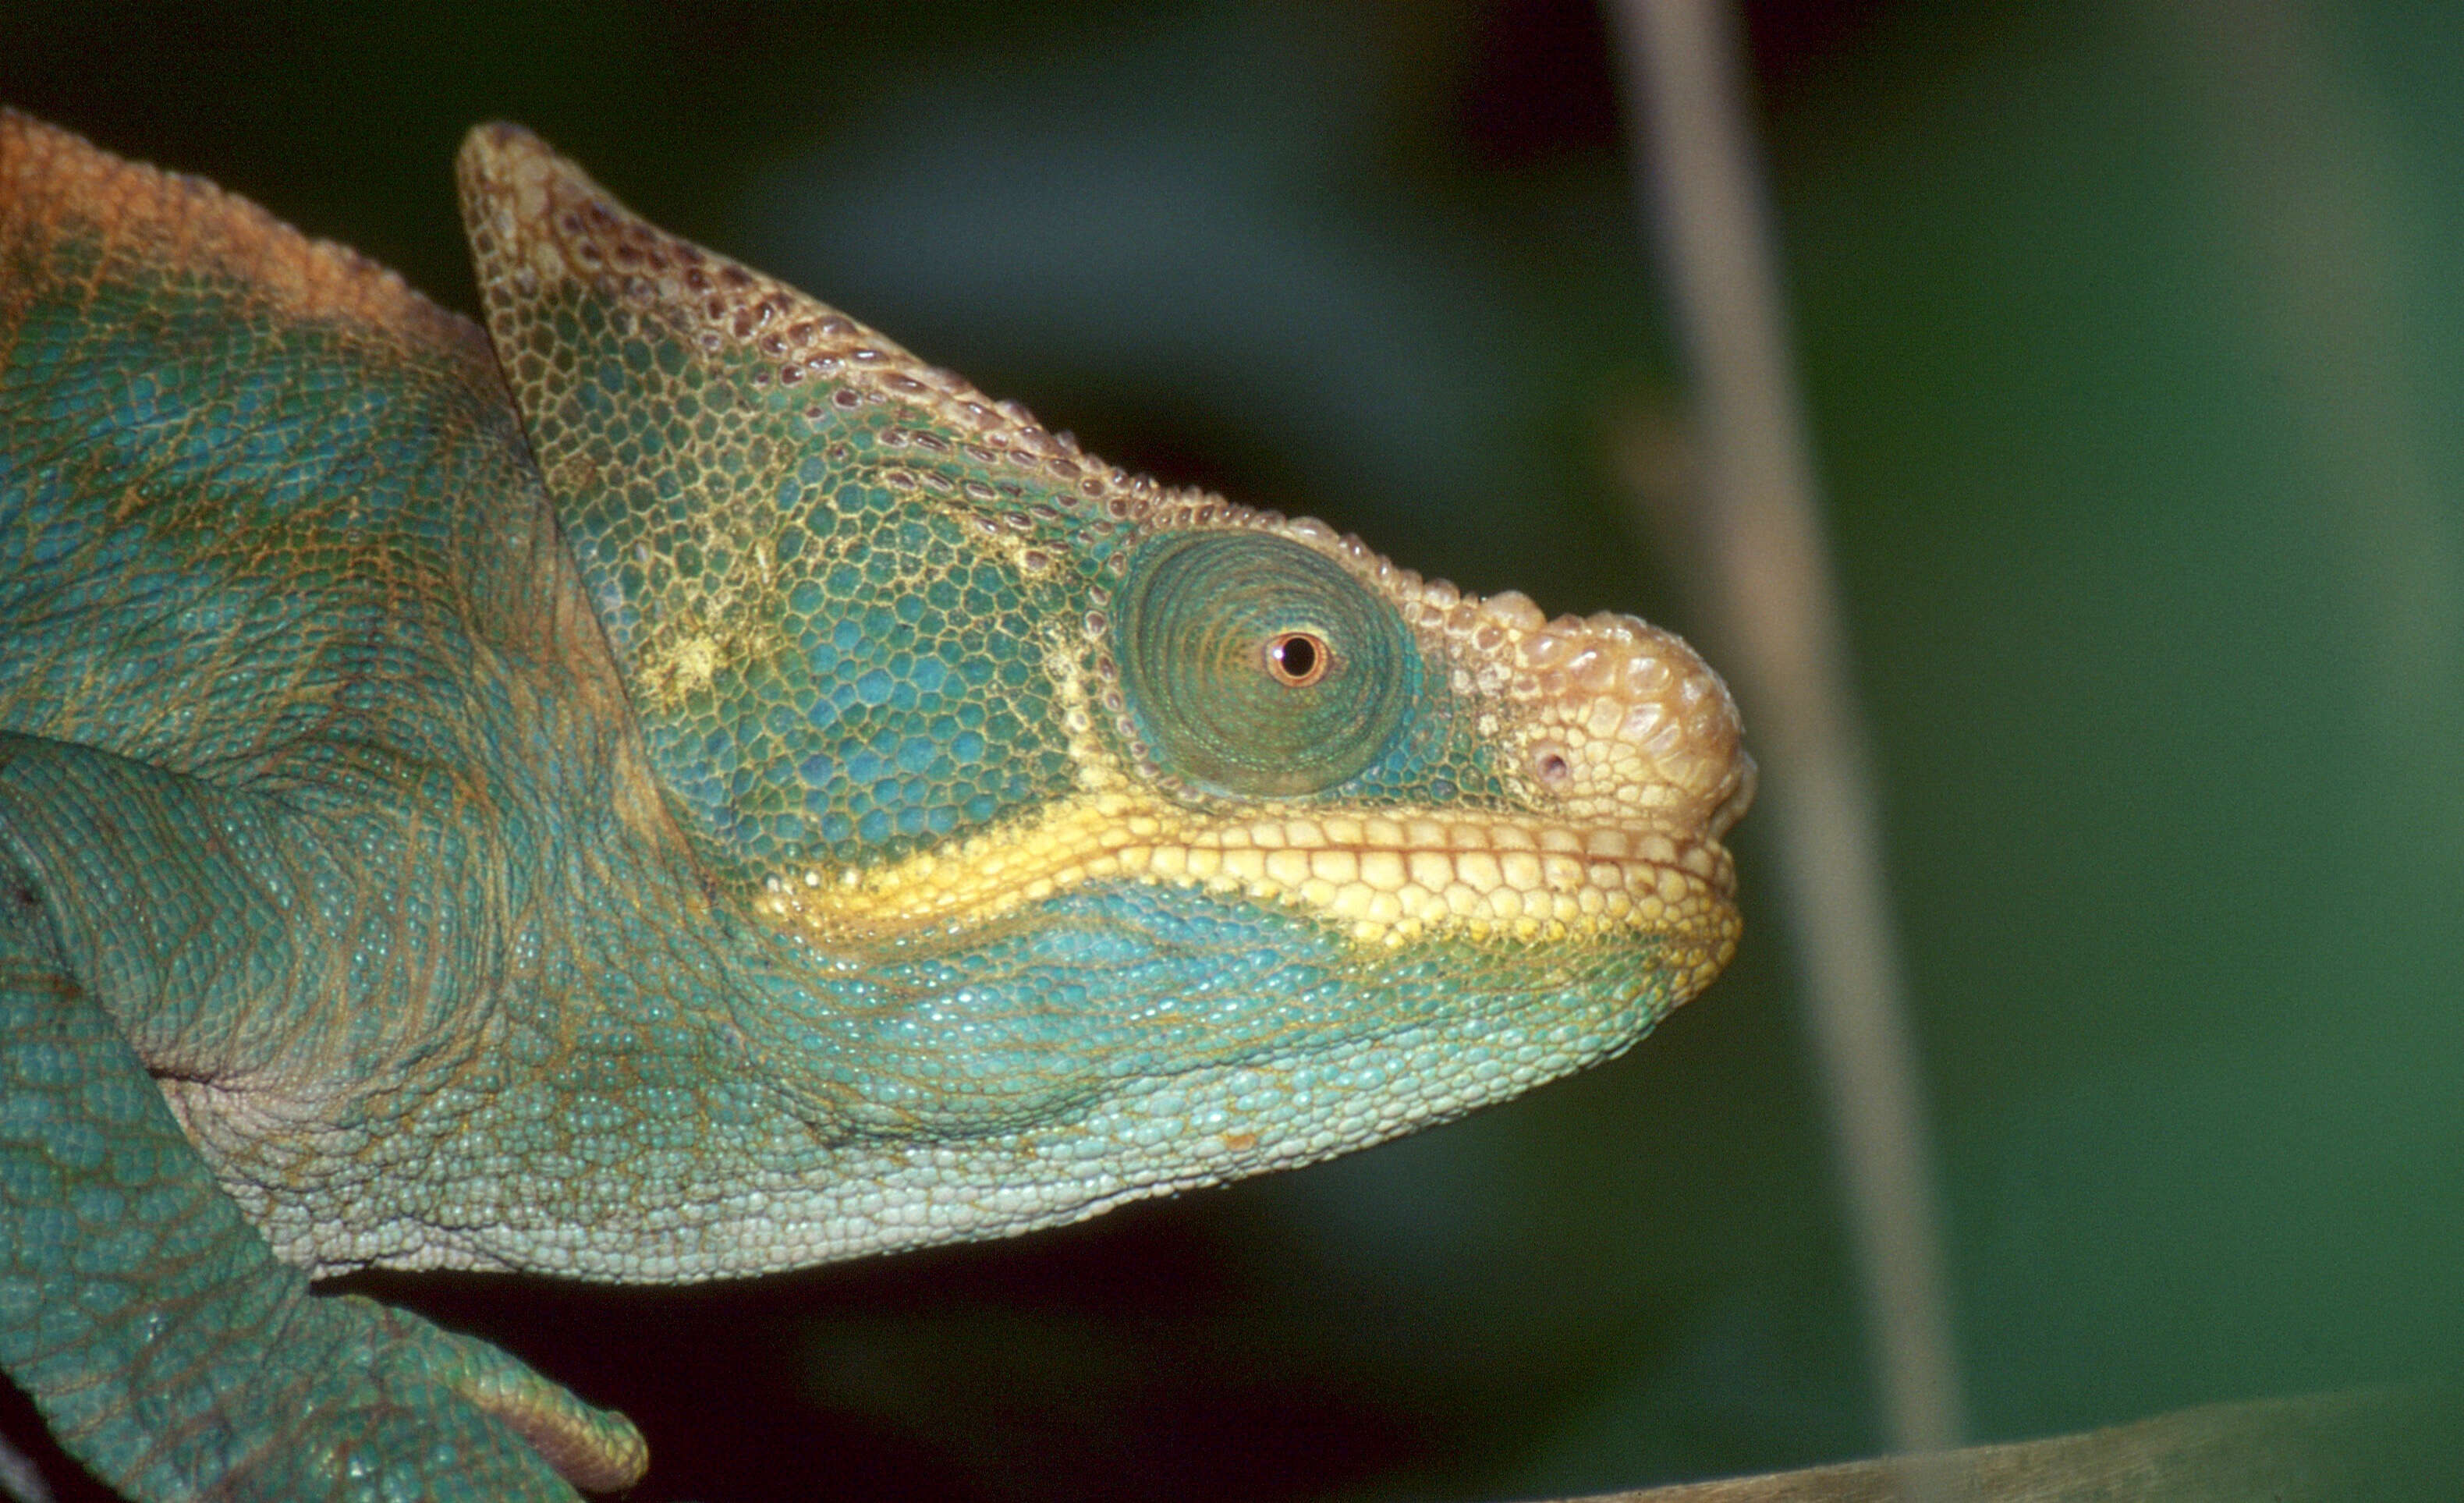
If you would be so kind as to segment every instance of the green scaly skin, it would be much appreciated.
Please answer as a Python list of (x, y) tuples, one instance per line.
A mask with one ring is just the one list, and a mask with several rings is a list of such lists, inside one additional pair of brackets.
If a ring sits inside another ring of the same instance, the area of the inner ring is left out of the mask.
[(482, 128), (461, 161), (486, 333), (340, 248), (307, 242), (245, 203), (0, 112), (0, 1359), (78, 1457), (131, 1498), (552, 1498), (629, 1484), (647, 1462), (640, 1437), (494, 1349), (307, 1280), (364, 1266), (522, 1270), (625, 1282), (718, 1277), (1071, 1221), (1131, 1199), (1325, 1157), (1455, 1115), (1620, 1050), (1717, 973), (1736, 940), (1725, 832), (1752, 787), (1726, 690), (1679, 641), (1629, 618), (1545, 621), (1522, 597), (1463, 598), (1323, 529), (1131, 478), (816, 301), (644, 225), (526, 133)]

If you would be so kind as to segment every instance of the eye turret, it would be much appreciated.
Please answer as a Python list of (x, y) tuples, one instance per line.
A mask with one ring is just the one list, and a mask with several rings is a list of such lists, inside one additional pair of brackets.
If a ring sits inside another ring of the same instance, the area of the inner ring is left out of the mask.
[(1418, 680), (1419, 660), (1396, 609), (1325, 556), (1288, 540), (1255, 533), (1224, 532), (1173, 536), (1150, 542), (1132, 565), (1118, 618), (1116, 646), (1126, 697), (1141, 737), (1168, 769), (1192, 783), (1242, 796), (1296, 796), (1317, 792), (1352, 779), (1375, 763), (1396, 735)]

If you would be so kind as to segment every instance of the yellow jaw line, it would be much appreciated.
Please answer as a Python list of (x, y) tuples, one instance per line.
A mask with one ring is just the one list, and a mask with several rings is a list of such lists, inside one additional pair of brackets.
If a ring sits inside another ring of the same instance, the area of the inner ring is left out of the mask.
[(1679, 843), (1663, 833), (1605, 828), (1583, 829), (1491, 813), (1325, 810), (1238, 818), (1210, 816), (1132, 791), (1109, 788), (1063, 800), (1036, 818), (878, 867), (810, 868), (770, 875), (755, 904), (765, 919), (821, 944), (858, 942), (995, 917), (1094, 881), (1129, 878), (1280, 901), (1335, 924), (1363, 945), (1392, 947), (1438, 935), (1528, 942), (1623, 934), (1658, 936), (1699, 953), (1702, 984), (1729, 958), (1738, 929), (1727, 855), (1716, 843)]

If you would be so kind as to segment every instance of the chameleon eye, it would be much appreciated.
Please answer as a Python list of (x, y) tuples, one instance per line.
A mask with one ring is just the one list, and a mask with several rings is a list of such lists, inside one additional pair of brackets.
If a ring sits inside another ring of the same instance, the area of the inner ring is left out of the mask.
[(1311, 631), (1296, 630), (1279, 633), (1267, 643), (1264, 653), (1267, 671), (1278, 682), (1293, 688), (1305, 688), (1317, 682), (1326, 675), (1331, 661), (1331, 651), (1324, 638)]
[(1145, 742), (1172, 772), (1235, 795), (1294, 796), (1316, 792), (1359, 775), (1388, 747), (1401, 720), (1419, 669), (1399, 618), (1389, 605), (1323, 555), (1287, 540), (1254, 533), (1199, 533), (1163, 538), (1149, 544), (1133, 563), (1116, 623), (1116, 652), (1129, 708)]

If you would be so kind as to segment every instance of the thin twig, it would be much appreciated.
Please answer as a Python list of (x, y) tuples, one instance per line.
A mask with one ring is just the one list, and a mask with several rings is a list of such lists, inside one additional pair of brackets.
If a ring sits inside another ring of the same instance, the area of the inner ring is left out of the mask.
[(1713, 623), (1745, 712), (1781, 855), (1782, 887), (1812, 1033), (1837, 1138), (1890, 1445), (1903, 1452), (1935, 1451), (1956, 1445), (1961, 1429), (1959, 1387), (1924, 1117), (1858, 714), (1844, 674), (1845, 650), (1793, 376), (1755, 156), (1733, 84), (1732, 42), (1722, 8), (1708, 0), (1618, 0), (1638, 161), (1656, 217), (1692, 369)]

